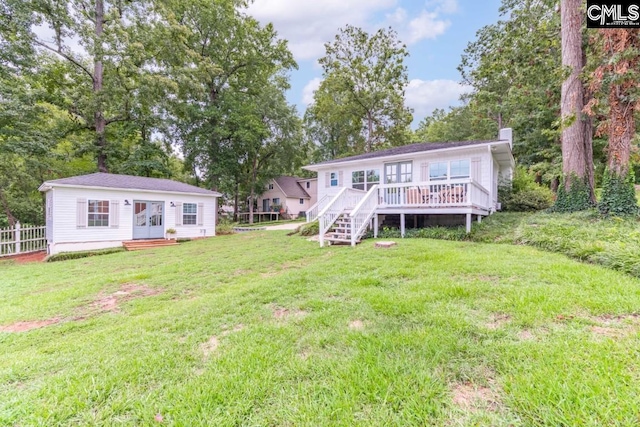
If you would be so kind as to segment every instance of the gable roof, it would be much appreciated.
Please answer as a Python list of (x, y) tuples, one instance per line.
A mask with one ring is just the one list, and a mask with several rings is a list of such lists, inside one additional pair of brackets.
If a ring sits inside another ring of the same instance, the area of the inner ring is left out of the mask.
[(131, 191), (136, 190), (155, 192), (186, 193), (213, 196), (221, 196), (220, 193), (188, 184), (167, 179), (153, 178), (105, 173), (98, 173), (71, 177), (49, 181), (42, 184), (38, 190), (45, 191), (53, 187), (87, 187), (96, 188), (119, 189)]
[(299, 182), (302, 178), (287, 176), (281, 176), (274, 179), (274, 180), (283, 192), (287, 198), (310, 198), (310, 196), (302, 187)]
[(439, 150), (487, 144), (501, 142), (508, 144), (510, 141), (502, 140), (474, 140), (472, 141), (444, 142), (433, 142), (417, 143), (401, 146), (379, 151), (362, 154), (338, 159), (331, 160), (311, 165), (313, 167), (340, 163), (386, 157)]

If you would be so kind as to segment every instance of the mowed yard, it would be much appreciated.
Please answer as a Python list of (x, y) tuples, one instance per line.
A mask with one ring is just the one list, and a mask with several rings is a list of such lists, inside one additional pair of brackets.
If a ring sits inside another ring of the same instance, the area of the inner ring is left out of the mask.
[(0, 426), (60, 425), (361, 426), (417, 425), (564, 426), (639, 425), (640, 417), (640, 281), (629, 276), (528, 247), (415, 239), (398, 240), (397, 248), (375, 250), (370, 239), (356, 247), (319, 248), (317, 243), (281, 232), (252, 232), (186, 243), (174, 248), (115, 254), (54, 263), (18, 265), (0, 261)]

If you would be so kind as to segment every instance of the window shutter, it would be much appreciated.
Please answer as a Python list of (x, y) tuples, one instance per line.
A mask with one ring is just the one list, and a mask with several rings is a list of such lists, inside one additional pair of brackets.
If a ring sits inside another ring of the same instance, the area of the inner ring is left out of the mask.
[(481, 182), (481, 158), (473, 158), (471, 161), (471, 178), (477, 182)]
[(176, 202), (175, 205), (175, 225), (178, 226), (182, 225), (183, 214), (182, 203)]
[(87, 199), (83, 198), (77, 198), (77, 215), (76, 222), (77, 228), (87, 228)]
[(109, 219), (109, 224), (111, 228), (119, 228), (119, 201), (117, 200), (111, 200), (110, 204)]
[(198, 204), (197, 215), (197, 224), (198, 226), (202, 226), (203, 224), (203, 219), (204, 203), (200, 203)]
[(343, 179), (343, 171), (339, 171), (338, 178), (338, 186), (341, 187), (342, 187), (344, 182)]
[(429, 173), (428, 169), (429, 163), (427, 162), (423, 162), (425, 163), (421, 163), (421, 182), (425, 182), (429, 181)]
[(326, 172), (325, 175), (325, 188), (329, 188), (331, 184), (330, 180), (331, 176), (330, 172)]

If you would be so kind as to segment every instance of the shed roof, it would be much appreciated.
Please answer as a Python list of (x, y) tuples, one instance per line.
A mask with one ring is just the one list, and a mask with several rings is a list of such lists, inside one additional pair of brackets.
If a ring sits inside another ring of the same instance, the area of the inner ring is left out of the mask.
[(299, 182), (302, 178), (287, 176), (281, 176), (276, 178), (275, 179), (276, 183), (282, 190), (287, 198), (310, 198), (310, 196), (302, 187)]
[(121, 189), (130, 191), (135, 190), (158, 192), (182, 193), (197, 194), (212, 196), (221, 196), (220, 193), (184, 183), (166, 179), (104, 173), (98, 173), (71, 177), (48, 181), (41, 185), (40, 191), (45, 191), (49, 188), (58, 186), (63, 187), (89, 187), (98, 188)]

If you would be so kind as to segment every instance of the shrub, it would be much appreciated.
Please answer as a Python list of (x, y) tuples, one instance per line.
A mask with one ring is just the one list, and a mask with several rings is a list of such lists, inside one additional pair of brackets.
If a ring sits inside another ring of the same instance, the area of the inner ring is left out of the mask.
[(499, 198), (505, 211), (518, 212), (525, 212), (541, 210), (549, 208), (553, 201), (553, 194), (551, 190), (536, 183), (533, 175), (529, 173), (523, 166), (517, 166), (514, 172), (513, 180), (509, 182), (502, 182), (499, 187)]
[(319, 234), (319, 221), (314, 221), (314, 222), (303, 224), (296, 229), (294, 233), (290, 233), (292, 234), (296, 234), (298, 233), (302, 236), (314, 236)]
[(601, 199), (598, 208), (603, 215), (638, 215), (638, 209), (634, 183), (635, 180), (633, 171), (631, 169), (625, 177), (615, 175), (608, 170), (606, 170), (603, 176), (602, 193)]
[(94, 256), (106, 255), (125, 251), (125, 247), (117, 247), (108, 249), (89, 251), (65, 252), (49, 256), (46, 258), (46, 262), (54, 262), (61, 261), (84, 258)]
[(574, 174), (571, 178), (571, 184), (568, 190), (565, 189), (565, 184), (567, 177), (563, 179), (558, 188), (556, 203), (554, 205), (551, 209), (552, 212), (562, 212), (566, 213), (582, 211), (592, 209), (594, 205), (591, 200), (589, 186), (585, 180), (578, 177)]
[(221, 218), (218, 223), (216, 227), (216, 234), (219, 235), (227, 235), (234, 234), (234, 229), (233, 231), (234, 223), (230, 220), (225, 218)]

